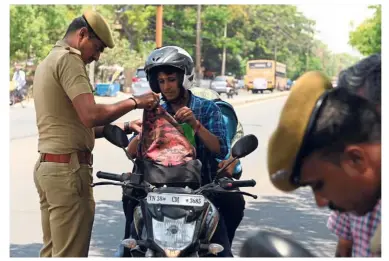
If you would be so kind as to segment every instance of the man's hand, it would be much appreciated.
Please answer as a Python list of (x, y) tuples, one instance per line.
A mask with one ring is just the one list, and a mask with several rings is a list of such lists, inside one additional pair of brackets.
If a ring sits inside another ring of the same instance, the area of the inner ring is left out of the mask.
[[(229, 165), (221, 174), (228, 177), (232, 177), (235, 167), (237, 163), (237, 161), (235, 161)], [(221, 161), (218, 165), (219, 169), (221, 169), (225, 166), (234, 159), (231, 157), (227, 160)]]
[(133, 98), (135, 99), (137, 104), (137, 108), (144, 109), (151, 109), (156, 107), (159, 103), (159, 95), (153, 92), (149, 92), (147, 93)]
[[(134, 131), (139, 133), (141, 132), (142, 122), (140, 119), (137, 120), (129, 122), (129, 127), (132, 132), (134, 132)], [(122, 129), (124, 132), (124, 122), (119, 122), (121, 123), (115, 123), (115, 125)]]
[(142, 126), (142, 122), (139, 118), (138, 120), (132, 121), (131, 121), (129, 125), (131, 130), (134, 132), (141, 133)]
[(195, 117), (193, 112), (190, 108), (186, 107), (183, 107), (179, 109), (174, 116), (174, 117), (177, 121), (181, 123), (183, 122), (187, 123), (194, 129), (196, 129), (197, 122), (196, 117)]

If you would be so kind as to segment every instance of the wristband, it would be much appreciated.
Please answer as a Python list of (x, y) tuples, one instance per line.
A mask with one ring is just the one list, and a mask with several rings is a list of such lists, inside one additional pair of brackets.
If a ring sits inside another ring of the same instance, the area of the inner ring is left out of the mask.
[(129, 99), (134, 101), (135, 105), (134, 109), (137, 109), (137, 106), (138, 104), (135, 98), (134, 97), (130, 97)]
[(129, 122), (124, 122), (124, 132), (127, 134), (131, 134), (132, 132), (132, 130), (130, 128)]

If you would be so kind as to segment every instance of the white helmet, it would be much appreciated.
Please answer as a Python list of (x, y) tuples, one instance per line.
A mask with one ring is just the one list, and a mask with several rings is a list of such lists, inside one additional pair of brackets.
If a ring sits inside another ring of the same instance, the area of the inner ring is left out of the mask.
[(192, 58), (187, 51), (179, 47), (175, 46), (166, 46), (155, 50), (151, 52), (151, 53), (147, 59), (144, 69), (146, 73), (148, 82), (150, 83), (150, 87), (155, 93), (160, 93), (160, 89), (157, 80), (153, 78), (158, 67), (172, 66), (181, 70), (184, 72), (183, 78), (181, 84), (185, 89), (189, 89), (192, 86), (194, 78), (194, 63)]

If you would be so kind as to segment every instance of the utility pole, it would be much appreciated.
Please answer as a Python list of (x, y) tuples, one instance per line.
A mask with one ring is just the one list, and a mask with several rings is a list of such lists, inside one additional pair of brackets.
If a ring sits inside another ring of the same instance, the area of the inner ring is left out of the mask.
[(277, 61), (277, 37), (279, 29), (279, 28), (278, 24), (276, 27), (276, 31), (274, 43), (274, 60)]
[[(274, 60), (275, 72), (277, 69), (277, 38), (279, 29), (279, 25), (277, 23), (276, 28), (276, 33), (274, 35)], [(274, 89), (277, 88), (277, 77), (275, 73), (274, 78), (274, 85), (273, 87)]]
[[(95, 86), (94, 84), (95, 80), (94, 78), (95, 66), (95, 61), (94, 61), (89, 64), (89, 76), (90, 82), (94, 90)], [(96, 8), (94, 4), (92, 8), (94, 12), (95, 10), (96, 12)]]
[[(225, 75), (225, 71), (226, 55), (226, 44), (224, 43), (223, 49), (222, 64), (222, 68), (221, 75), (223, 76)], [(226, 20), (224, 31), (224, 38), (226, 41), (227, 35), (227, 22)]]
[(162, 5), (158, 5), (157, 7), (156, 22), (156, 47), (158, 48), (162, 47), (162, 36), (163, 18), (163, 7)]
[(310, 48), (309, 44), (307, 45), (306, 60), (306, 71), (308, 71), (309, 60)]
[(196, 80), (198, 86), (200, 86), (201, 70), (201, 5), (198, 5), (197, 8), (197, 20), (196, 39)]

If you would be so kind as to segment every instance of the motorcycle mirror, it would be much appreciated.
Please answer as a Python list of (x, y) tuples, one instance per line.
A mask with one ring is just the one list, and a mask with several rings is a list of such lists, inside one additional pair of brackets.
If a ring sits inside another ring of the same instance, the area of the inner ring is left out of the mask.
[(282, 235), (273, 232), (261, 231), (255, 235), (249, 238), (244, 242), (240, 252), (240, 257), (316, 257), (312, 254), (302, 246), (293, 240)]
[(258, 140), (255, 135), (251, 134), (247, 135), (238, 140), (232, 148), (232, 156), (235, 158), (242, 158), (253, 152), (258, 146)]
[(103, 136), (111, 143), (116, 146), (121, 148), (125, 148), (128, 146), (129, 142), (127, 136), (123, 130), (117, 126), (115, 125), (105, 125), (103, 129)]

